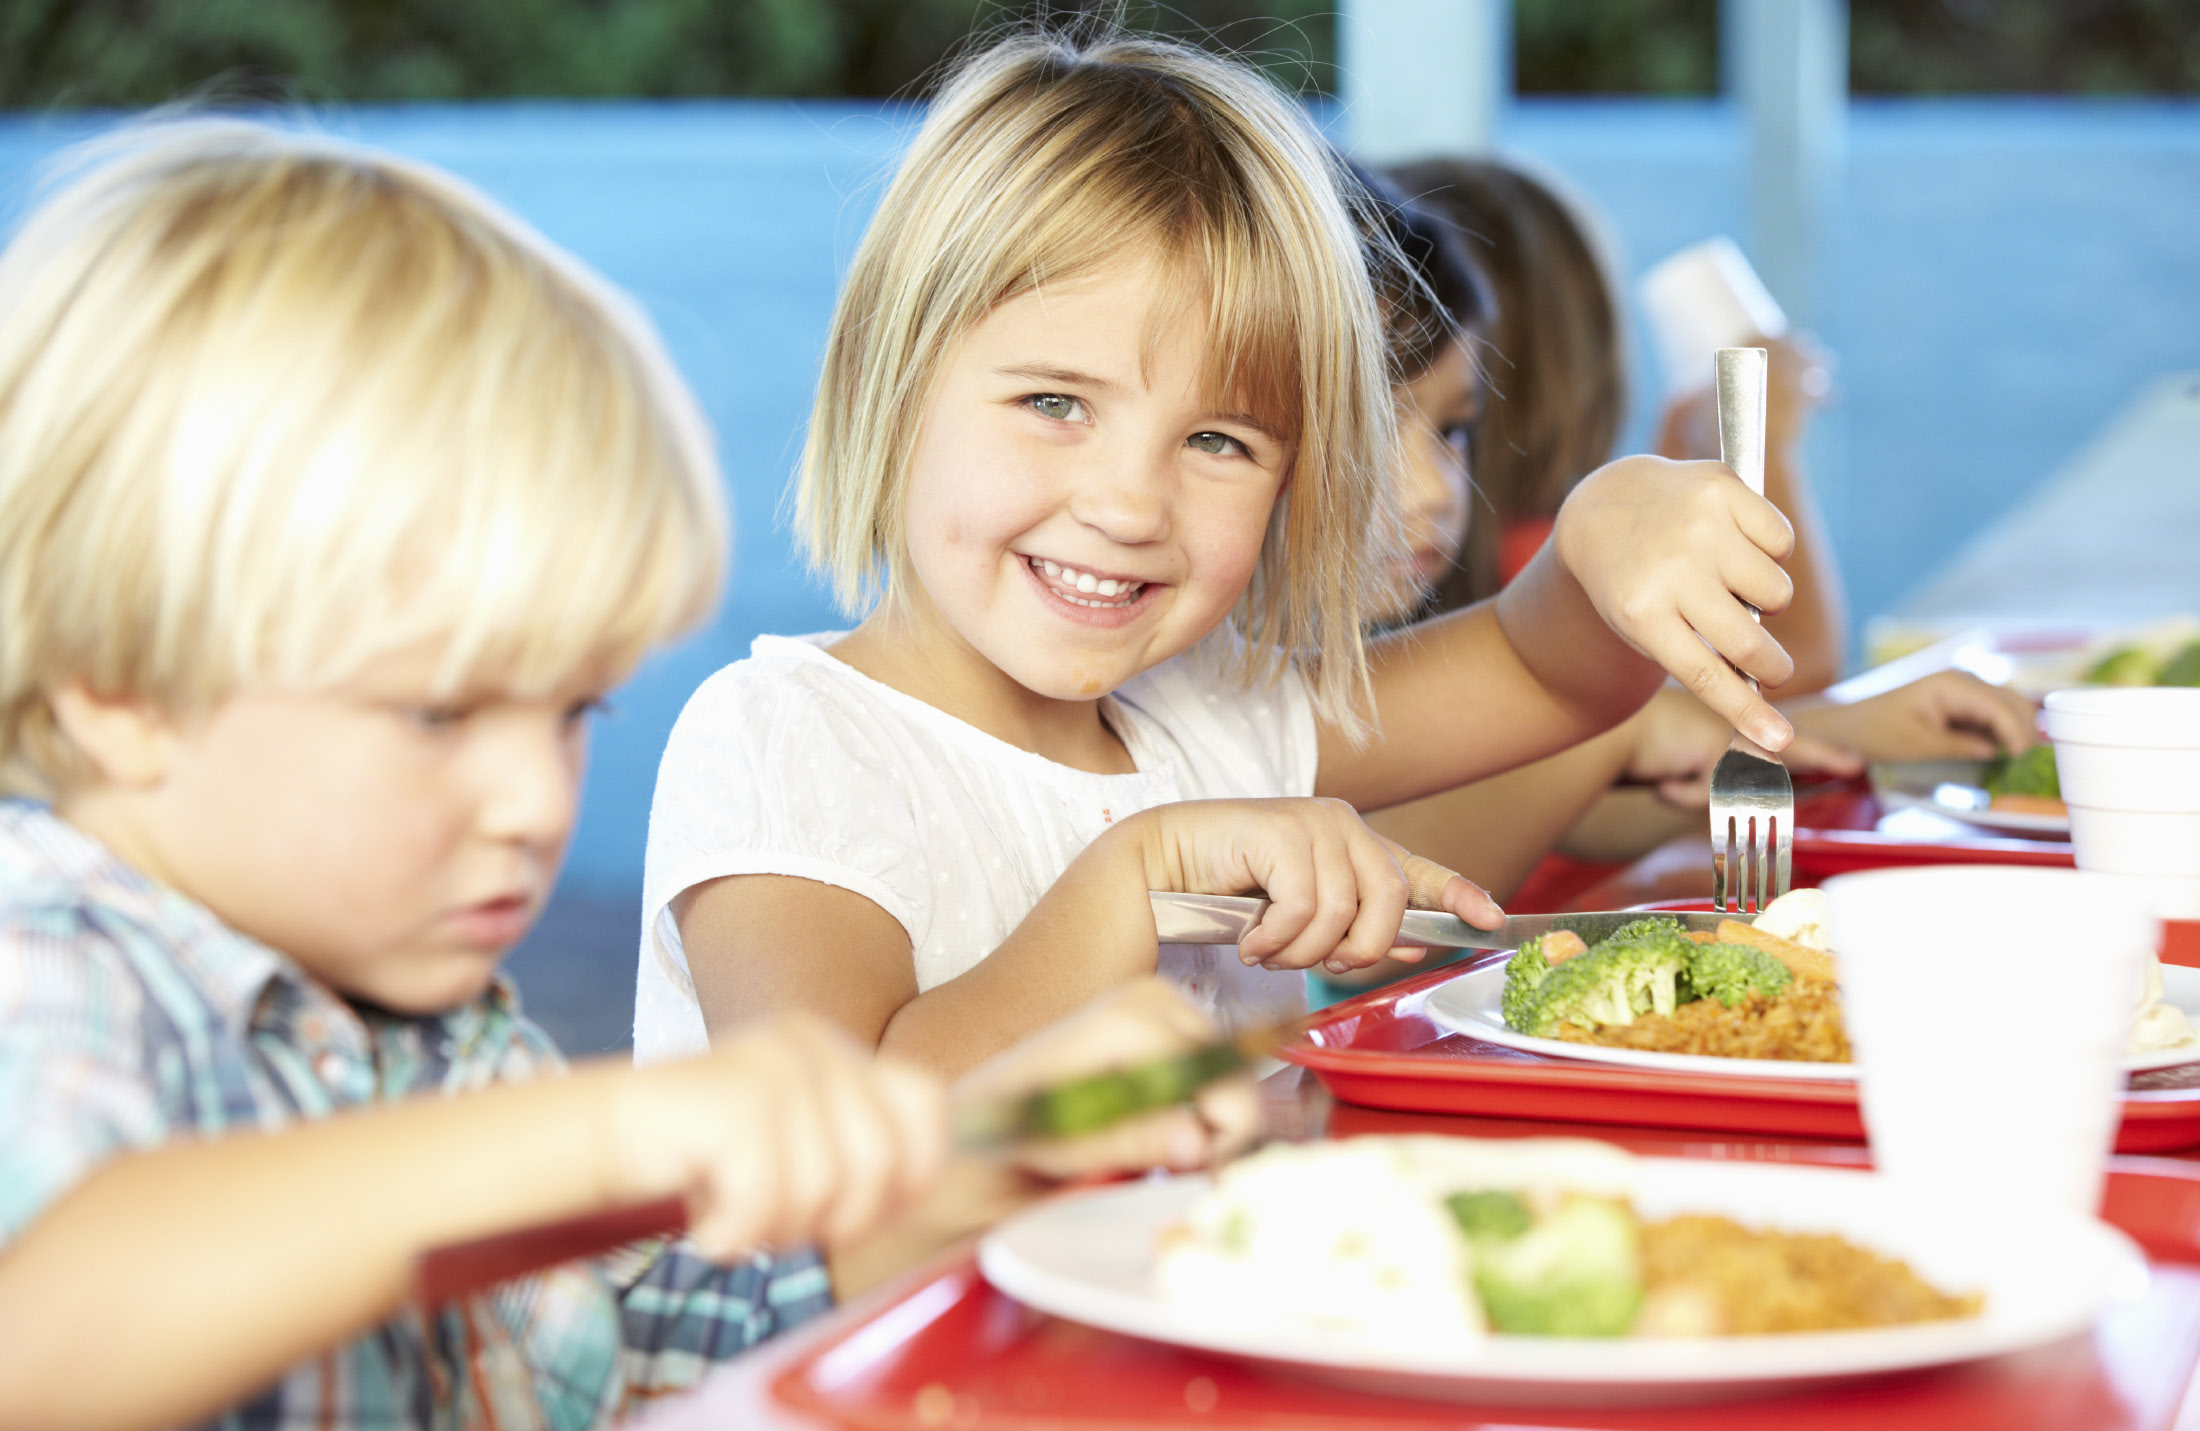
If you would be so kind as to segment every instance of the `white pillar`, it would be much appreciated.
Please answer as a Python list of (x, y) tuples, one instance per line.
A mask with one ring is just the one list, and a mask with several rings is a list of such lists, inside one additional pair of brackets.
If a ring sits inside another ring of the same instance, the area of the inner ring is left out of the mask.
[(1823, 320), (1819, 272), (1842, 155), (1847, 88), (1848, 25), (1846, 0), (1723, 0), (1719, 19), (1724, 90), (1741, 107), (1749, 129), (1749, 165), (1752, 225), (1748, 248), (1769, 289), (1794, 320), (1806, 325)]
[(1336, 24), (1345, 143), (1355, 156), (1369, 163), (1385, 164), (1438, 155), (1487, 152), (1492, 147), (1512, 82), (1510, 0), (1340, 0)]

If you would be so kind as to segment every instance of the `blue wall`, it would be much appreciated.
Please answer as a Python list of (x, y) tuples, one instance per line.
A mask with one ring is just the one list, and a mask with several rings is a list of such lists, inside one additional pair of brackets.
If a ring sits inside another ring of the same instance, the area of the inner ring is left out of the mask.
[[(1817, 444), (1818, 477), (1858, 619), (1889, 609), (1938, 561), (2048, 474), (2154, 372), (2200, 365), (2200, 105), (2017, 101), (1859, 103), (1853, 107), (1847, 170), (1829, 251), (1825, 336), (1838, 352), (1840, 398)], [(717, 621), (638, 675), (601, 731), (568, 891), (616, 902), (633, 900), (657, 752), (687, 692), (761, 631), (810, 631), (836, 623), (828, 602), (795, 566), (777, 508), (795, 455), (835, 285), (909, 116), (877, 106), (728, 101), (690, 104), (510, 105), (347, 111), (333, 127), (457, 170), (636, 294), (652, 312), (718, 428), (738, 525), (735, 579)], [(1741, 133), (1724, 107), (1712, 102), (1522, 101), (1509, 118), (1507, 145), (1563, 171), (1605, 212), (1629, 274), (1703, 235), (1745, 231)], [(85, 120), (0, 117), (0, 211), (19, 212), (40, 158), (84, 128)]]

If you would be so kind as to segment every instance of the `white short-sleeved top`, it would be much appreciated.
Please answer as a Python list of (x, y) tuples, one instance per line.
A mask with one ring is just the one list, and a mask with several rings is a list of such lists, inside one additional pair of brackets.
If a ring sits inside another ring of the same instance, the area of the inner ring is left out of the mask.
[[(1317, 770), (1316, 723), (1310, 696), (1296, 674), (1250, 692), (1225, 678), (1210, 646), (1196, 648), (1139, 676), (1102, 701), (1103, 714), (1132, 756), (1137, 772), (1106, 776), (1066, 767), (997, 739), (946, 713), (867, 677), (824, 650), (841, 632), (799, 638), (759, 637), (747, 659), (725, 667), (699, 687), (675, 725), (661, 764), (648, 834), (635, 1030), (636, 1061), (647, 1062), (702, 1051), (708, 1042), (670, 902), (687, 887), (732, 874), (773, 874), (811, 879), (860, 893), (894, 916), (910, 937), (919, 989), (929, 989), (966, 971), (1006, 939), (1080, 851), (1116, 820), (1159, 804), (1192, 799), (1311, 795)], [(1304, 976), (1245, 968), (1229, 947), (1166, 948), (1161, 967), (1231, 1027), (1250, 1026), (1304, 1010)]]

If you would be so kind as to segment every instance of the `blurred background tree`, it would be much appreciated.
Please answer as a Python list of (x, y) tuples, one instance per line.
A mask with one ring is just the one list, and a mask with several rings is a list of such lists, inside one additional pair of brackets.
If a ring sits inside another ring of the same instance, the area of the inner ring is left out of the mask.
[[(964, 38), (1034, 14), (1027, 0), (123, 0), (0, 0), (0, 108), (139, 106), (220, 86), (225, 93), (323, 101), (372, 102), (537, 96), (912, 96)], [(2200, 90), (2200, 5), (2193, 0), (1851, 0), (1852, 90), (1866, 95), (2018, 92), (2190, 94)], [(1515, 0), (1517, 86), (1522, 93), (1709, 94), (1717, 89), (1717, 0)], [(1291, 90), (1327, 93), (1333, 86), (1333, 0), (1054, 0), (1037, 11), (1058, 17), (1117, 12), (1131, 26), (1202, 38), (1255, 57)]]
[(933, 69), (968, 37), (1037, 14), (1069, 20), (1098, 10), (1119, 14), (1134, 28), (1201, 37), (1258, 59), (1291, 90), (1321, 89), (1328, 80), (1333, 26), (1324, 0), (1178, 0), (1172, 4), (1022, 4), (998, 0), (278, 0), (0, 0), (0, 107), (139, 105), (163, 101), (218, 80), (225, 92), (358, 102), (537, 96), (913, 96)]

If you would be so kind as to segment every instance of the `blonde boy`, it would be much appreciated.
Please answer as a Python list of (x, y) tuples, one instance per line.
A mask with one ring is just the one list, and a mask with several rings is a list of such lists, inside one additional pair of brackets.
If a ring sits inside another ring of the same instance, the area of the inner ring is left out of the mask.
[(731, 1124), (758, 1089), (823, 1076), (861, 1103), (909, 1118), (913, 1160), (857, 1196), (884, 1201), (924, 1162), (929, 1088), (866, 1068), (805, 1028), (759, 1037), (638, 1100), (633, 1075), (610, 1073), (354, 1117), (377, 1103), (522, 1081), (560, 1065), (494, 968), (543, 903), (570, 829), (589, 707), (646, 649), (708, 609), (720, 574), (725, 524), (706, 431), (647, 328), (617, 296), (479, 197), (428, 171), (317, 138), (209, 119), (130, 133), (32, 218), (0, 263), (0, 793), (0, 1009), (0, 1423), (133, 1424), (225, 1413), (235, 1423), (584, 1425), (827, 1303), (816, 1257), (749, 1256), (722, 1270), (676, 1252), (620, 1282), (582, 1265), (431, 1315), (399, 1310), (408, 1255), (429, 1243), (662, 1190), (691, 1192), (720, 1219), (702, 1241), (727, 1253), (765, 1233), (803, 1237), (832, 1220), (753, 1194), (781, 1142), (834, 1136)]
[[(753, 1247), (846, 1242), (930, 1182), (945, 1148), (940, 1088), (803, 1019), (734, 1034), (703, 1060), (529, 1082), (562, 1066), (495, 967), (544, 903), (572, 827), (590, 707), (648, 648), (707, 610), (721, 572), (725, 520), (705, 426), (646, 325), (621, 298), (481, 197), (430, 171), (329, 140), (211, 119), (146, 126), (107, 146), (0, 254), (0, 1425), (591, 1426), (828, 1303), (817, 1255), (767, 1256)], [(693, 1248), (564, 1267), (449, 1308), (407, 1305), (411, 1260), (430, 1245), (668, 1193), (689, 1198)], [(1062, 1040), (1054, 1072), (1201, 1036), (1187, 1008), (1148, 1011)], [(1147, 1133), (1186, 1156), (1185, 1133), (1182, 1116)], [(1098, 1153), (1141, 1159), (1135, 1136)]]

